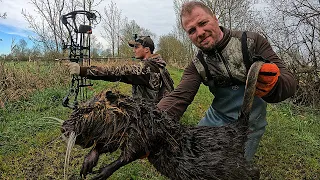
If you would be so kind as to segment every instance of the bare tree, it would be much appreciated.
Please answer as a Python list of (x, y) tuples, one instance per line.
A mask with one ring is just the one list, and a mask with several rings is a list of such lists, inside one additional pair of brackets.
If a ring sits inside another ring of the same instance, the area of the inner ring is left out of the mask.
[(61, 46), (61, 42), (63, 35), (63, 31), (62, 33), (60, 18), (63, 12), (64, 4), (64, 0), (31, 0), (30, 2), (34, 5), (37, 16), (41, 17), (36, 19), (36, 16), (32, 15), (25, 10), (22, 10), (22, 14), (26, 20), (29, 24), (29, 25), (36, 35), (37, 36), (30, 37), (36, 42), (42, 44), (44, 48), (48, 51), (55, 52), (59, 52)]
[(120, 28), (121, 12), (117, 7), (116, 2), (115, 4), (112, 0), (111, 2), (108, 7), (109, 8), (105, 7), (104, 10), (105, 19), (104, 17), (103, 19), (103, 28), (104, 32), (102, 35), (103, 38), (107, 40), (107, 42), (111, 45), (112, 51), (112, 55), (114, 58), (116, 49), (118, 49), (117, 45), (119, 44), (119, 34)]
[[(180, 16), (181, 7), (183, 3), (189, 1), (187, 0), (174, 0), (174, 9), (176, 16), (176, 26), (172, 34), (176, 34), (176, 38), (183, 44), (185, 50), (186, 48), (187, 50), (187, 51), (185, 55), (186, 60), (190, 60), (194, 56), (196, 49), (196, 48), (192, 43), (184, 30), (181, 23)], [(165, 53), (164, 51), (163, 53)]]
[(133, 56), (133, 52), (131, 48), (129, 47), (128, 42), (134, 39), (134, 34), (138, 34), (139, 31), (140, 33), (140, 26), (133, 20), (129, 22), (127, 18), (124, 18), (122, 22), (122, 26), (120, 36), (120, 40), (121, 40), (119, 48), (121, 53), (120, 56), (123, 57), (131, 57)]
[[(58, 54), (61, 52), (62, 40), (66, 39), (68, 38), (68, 34), (63, 27), (61, 20), (61, 16), (75, 10), (85, 10), (90, 11), (92, 7), (93, 7), (99, 4), (94, 2), (94, 0), (71, 0), (67, 1), (63, 0), (30, 0), (30, 3), (34, 6), (36, 14), (33, 15), (25, 9), (22, 10), (22, 14), (32, 30), (35, 35), (30, 37), (35, 43), (43, 47), (44, 51), (49, 52), (54, 54)], [(83, 23), (85, 18), (79, 19)]]
[(230, 29), (244, 29), (248, 30), (248, 24), (252, 24), (250, 22), (252, 14), (250, 9), (252, 4), (253, 3), (249, 0), (201, 0), (201, 3), (202, 2), (212, 9), (213, 12), (217, 15), (221, 25)]
[(158, 51), (166, 61), (168, 63), (174, 66), (179, 67), (184, 67), (189, 61), (188, 57), (187, 59), (188, 54), (188, 50), (178, 38), (173, 34), (167, 34), (169, 35), (161, 36), (159, 39), (159, 46), (158, 44), (159, 51)]
[(296, 103), (314, 106), (320, 105), (320, 71), (319, 67), (320, 59), (320, 5), (317, 0), (297, 0), (293, 1), (279, 0), (269, 0), (270, 5), (266, 12), (268, 19), (261, 23), (261, 26), (264, 26), (263, 31), (264, 33), (269, 39), (277, 50), (278, 54), (288, 65), (294, 73), (299, 83), (299, 87), (294, 99)]
[(120, 31), (119, 37), (120, 41), (119, 50), (120, 48), (120, 56), (123, 57), (129, 57), (133, 56), (133, 53), (132, 48), (129, 47), (128, 42), (129, 41), (134, 40), (134, 34), (136, 34), (139, 36), (149, 36), (153, 39), (157, 38), (156, 37), (156, 35), (149, 30), (139, 26), (134, 20), (128, 21), (127, 17), (122, 20), (122, 27)]
[(92, 35), (91, 36), (91, 58), (94, 58), (92, 59), (99, 57), (103, 49), (103, 47), (101, 43), (99, 42), (98, 41), (96, 36)]
[(17, 45), (15, 41), (17, 40), (14, 38), (12, 38), (11, 43), (10, 50), (10, 54), (11, 54), (15, 51), (16, 45)]
[(13, 47), (10, 56), (11, 54), (13, 58), (14, 57), (18, 60), (26, 61), (28, 58), (28, 54), (30, 50), (27, 47), (27, 43), (24, 39), (20, 39), (18, 43), (14, 45), (14, 49)]
[(1, 14), (0, 13), (0, 18), (1, 18), (5, 19), (7, 15), (6, 11), (5, 13)]

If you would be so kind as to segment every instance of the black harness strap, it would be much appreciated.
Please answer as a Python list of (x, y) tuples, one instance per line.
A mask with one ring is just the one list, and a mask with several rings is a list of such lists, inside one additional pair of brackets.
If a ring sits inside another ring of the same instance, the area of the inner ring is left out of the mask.
[(210, 74), (210, 72), (208, 68), (208, 66), (204, 59), (202, 51), (199, 51), (197, 55), (197, 57), (203, 66), (204, 67), (207, 80), (208, 81), (213, 79), (213, 78)]
[(247, 71), (248, 71), (252, 63), (250, 61), (250, 57), (248, 49), (247, 40), (247, 33), (245, 32), (243, 32), (241, 39), (242, 52), (243, 58), (244, 63)]
[(173, 83), (174, 85), (174, 83), (172, 79), (166, 69), (162, 68), (160, 68), (160, 73), (165, 86), (166, 86), (169, 92), (173, 91), (174, 89)]
[(243, 58), (244, 63), (247, 71), (248, 71), (253, 63), (257, 61), (262, 61), (266, 63), (266, 62), (269, 63), (270, 61), (264, 58), (260, 55), (254, 55), (251, 57), (248, 50), (247, 39), (247, 33), (245, 32), (243, 32), (241, 39), (242, 52)]

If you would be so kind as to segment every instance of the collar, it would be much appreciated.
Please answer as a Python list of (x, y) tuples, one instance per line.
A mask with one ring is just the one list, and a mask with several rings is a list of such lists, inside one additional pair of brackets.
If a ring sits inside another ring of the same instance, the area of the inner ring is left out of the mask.
[(146, 60), (152, 61), (159, 65), (159, 66), (164, 67), (166, 66), (166, 62), (161, 58), (160, 54), (153, 54)]
[(230, 30), (225, 28), (221, 26), (220, 27), (220, 28), (222, 31), (224, 35), (223, 36), (222, 40), (218, 42), (217, 46), (216, 44), (216, 49), (219, 51), (221, 51), (226, 47), (229, 42), (231, 38), (231, 32)]

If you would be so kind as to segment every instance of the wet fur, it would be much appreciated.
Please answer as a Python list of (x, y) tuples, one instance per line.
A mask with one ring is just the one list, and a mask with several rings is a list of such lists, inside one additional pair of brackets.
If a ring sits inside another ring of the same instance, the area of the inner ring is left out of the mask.
[[(85, 148), (95, 144), (95, 149), (99, 153), (92, 158), (97, 158), (101, 153), (112, 152), (119, 148), (122, 152), (116, 164), (125, 165), (149, 153), (148, 159), (158, 171), (171, 179), (249, 179), (258, 173), (252, 170), (251, 165), (246, 162), (244, 156), (244, 143), (246, 139), (246, 127), (238, 123), (231, 124), (227, 126), (217, 127), (192, 127), (184, 126), (170, 118), (164, 113), (157, 110), (155, 104), (146, 101), (142, 99), (135, 99), (118, 94), (116, 94), (110, 92), (104, 92), (95, 97), (77, 110), (73, 112), (69, 120), (65, 121), (62, 127), (63, 131), (67, 136), (71, 131), (75, 131), (77, 135), (76, 144), (80, 145)], [(117, 168), (109, 170), (107, 166), (100, 171), (106, 175), (100, 174), (100, 179), (105, 179), (111, 175)], [(83, 171), (84, 175), (93, 171), (91, 167)], [(90, 159), (90, 152), (87, 161), (95, 161)]]
[(100, 169), (99, 174), (93, 179), (106, 179), (114, 173), (119, 168), (135, 160), (148, 155), (148, 159), (159, 172), (171, 179), (179, 179), (183, 180), (190, 179), (259, 179), (259, 172), (253, 165), (248, 163), (244, 157), (244, 149), (248, 131), (248, 121), (254, 95), (257, 75), (263, 62), (256, 62), (250, 67), (244, 100), (238, 122), (219, 127), (191, 127), (182, 125), (162, 112), (157, 109), (156, 105), (143, 99), (135, 99), (116, 93), (109, 91), (101, 93), (73, 112), (69, 119), (62, 124), (62, 133), (67, 137), (73, 131), (77, 134), (76, 144), (80, 145), (85, 148), (93, 146), (92, 150), (85, 158), (81, 170), (81, 175), (86, 176), (96, 165), (100, 154), (114, 151), (120, 148), (121, 152), (120, 158), (108, 165)]

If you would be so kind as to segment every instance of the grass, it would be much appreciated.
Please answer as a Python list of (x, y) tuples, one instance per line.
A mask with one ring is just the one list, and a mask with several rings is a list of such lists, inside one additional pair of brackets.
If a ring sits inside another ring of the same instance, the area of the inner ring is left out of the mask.
[(258, 153), (257, 162), (261, 167), (262, 171), (263, 179), (311, 179), (309, 180), (320, 179), (320, 141), (319, 130), (320, 128), (319, 115), (308, 111), (302, 113), (302, 112), (297, 113), (293, 107), (287, 104), (281, 104), (277, 105), (268, 105), (268, 123), (267, 130), (260, 145)]
[[(61, 85), (55, 88), (51, 87), (32, 92), (30, 96), (18, 98), (19, 100), (8, 102), (4, 108), (0, 109), (0, 179), (63, 179), (63, 172), (66, 144), (60, 137), (60, 128), (59, 121), (47, 117), (53, 117), (63, 120), (67, 118), (71, 111), (61, 105), (61, 101), (68, 91), (68, 85)], [(261, 169), (261, 179), (307, 179), (309, 180), (320, 179), (320, 139), (319, 135), (320, 123), (319, 119), (320, 115), (315, 111), (293, 106), (284, 102), (285, 103), (273, 104), (268, 105), (268, 125), (255, 158), (255, 160)], [(132, 179), (137, 180), (148, 179), (161, 180), (166, 178), (160, 175), (152, 166), (149, 162), (144, 159), (138, 160), (120, 169), (109, 178), (113, 180), (122, 179)], [(206, 110), (210, 105), (213, 97), (205, 86), (201, 85), (197, 95), (194, 101), (188, 108), (181, 120), (184, 124), (196, 125)], [(72, 149), (68, 178), (71, 179), (80, 179), (79, 173), (83, 159), (89, 149), (82, 149), (76, 147)], [(98, 92), (107, 88), (116, 89), (127, 94), (131, 94), (131, 86), (123, 83), (114, 83), (98, 81), (94, 81), (94, 85), (90, 92)], [(119, 152), (114, 153), (101, 156), (97, 167), (110, 163), (118, 157)], [(173, 68), (168, 68), (175, 82), (176, 87), (184, 71)]]
[(6, 62), (0, 61), (0, 107), (4, 107), (7, 102), (16, 101), (22, 98), (26, 98), (34, 91), (50, 87), (66, 85), (69, 76), (67, 72), (67, 68), (63, 64), (52, 62), (40, 62), (42, 61), (32, 63), (28, 62)]

